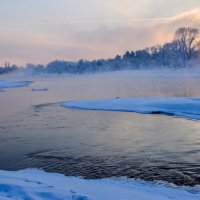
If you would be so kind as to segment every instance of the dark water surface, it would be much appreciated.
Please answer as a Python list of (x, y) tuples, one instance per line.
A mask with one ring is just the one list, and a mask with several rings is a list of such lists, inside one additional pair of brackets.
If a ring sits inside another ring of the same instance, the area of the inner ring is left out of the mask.
[[(41, 168), (47, 171), (63, 173), (67, 175), (78, 176), (82, 176), (86, 178), (94, 178), (117, 177), (125, 176), (133, 178), (138, 178), (151, 181), (158, 180), (170, 182), (180, 185), (196, 185), (200, 184), (200, 122), (160, 115), (146, 115), (131, 113), (120, 112), (86, 111), (65, 109), (59, 106), (59, 102), (70, 100), (111, 98), (116, 97), (151, 97), (155, 96), (162, 97), (200, 97), (200, 75), (193, 73), (164, 72), (160, 73), (154, 72), (119, 72), (115, 73), (81, 76), (72, 76), (41, 78), (25, 77), (36, 82), (32, 85), (25, 88), (10, 89), (0, 94), (0, 169), (7, 170), (15, 170), (27, 168)], [(32, 88), (48, 88), (47, 92), (31, 92)], [(0, 77), (7, 79), (25, 79), (24, 77), (18, 76), (16, 77)]]

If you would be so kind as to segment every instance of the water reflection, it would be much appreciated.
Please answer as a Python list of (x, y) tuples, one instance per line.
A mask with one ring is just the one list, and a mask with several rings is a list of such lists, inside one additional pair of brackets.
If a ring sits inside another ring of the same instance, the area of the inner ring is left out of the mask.
[[(124, 73), (104, 74), (70, 77), (53, 77), (44, 79), (34, 78), (35, 82), (31, 87), (15, 89), (12, 89), (0, 94), (0, 169), (13, 170), (31, 167), (43, 168), (48, 171), (60, 172), (70, 175), (83, 176), (87, 178), (97, 178), (117, 176), (125, 176), (150, 180), (162, 180), (172, 182), (181, 185), (193, 185), (200, 184), (200, 126), (199, 122), (165, 116), (155, 115), (142, 115), (133, 113), (71, 110), (64, 109), (59, 106), (58, 102), (69, 100), (84, 99), (99, 99), (117, 97), (148, 96), (175, 96), (196, 97), (200, 96), (200, 92), (199, 87), (200, 79), (192, 75), (187, 75), (183, 78), (172, 75), (166, 76), (166, 73), (160, 74), (138, 74), (134, 72)], [(48, 88), (48, 92), (42, 93), (32, 92), (31, 88)]]

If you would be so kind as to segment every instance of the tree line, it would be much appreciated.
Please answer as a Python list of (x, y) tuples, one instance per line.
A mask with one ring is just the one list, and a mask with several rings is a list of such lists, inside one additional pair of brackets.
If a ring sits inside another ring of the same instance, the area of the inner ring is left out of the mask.
[[(128, 51), (123, 55), (118, 55), (114, 58), (93, 60), (91, 61), (81, 59), (77, 62), (71, 62), (60, 60), (56, 60), (51, 62), (46, 65), (41, 65), (27, 64), (23, 70), (34, 73), (54, 73), (58, 74), (65, 73), (71, 73), (75, 74), (99, 72), (104, 71), (112, 71), (130, 69), (142, 69), (166, 67), (170, 67), (179, 68), (188, 66), (192, 66), (194, 62), (200, 62), (200, 33), (198, 29), (189, 27), (182, 27), (176, 30), (173, 41), (166, 43), (163, 45), (157, 45), (140, 50), (134, 51)], [(14, 71), (19, 70), (19, 67), (6, 63), (4, 67), (0, 67), (0, 74)]]

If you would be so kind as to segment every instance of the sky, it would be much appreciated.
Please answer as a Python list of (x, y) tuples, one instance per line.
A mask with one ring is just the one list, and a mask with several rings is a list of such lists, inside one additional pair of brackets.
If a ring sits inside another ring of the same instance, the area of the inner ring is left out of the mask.
[(183, 26), (190, 26), (200, 29), (200, 0), (27, 0), (0, 0), (0, 66), (8, 61), (12, 64), (24, 65), (27, 63), (39, 63), (44, 64), (56, 59), (62, 59), (72, 61), (76, 61), (80, 59), (87, 59), (108, 58), (113, 57), (118, 54), (122, 54), (126, 51), (140, 49), (150, 46), (167, 42), (173, 39), (173, 35), (176, 29)]

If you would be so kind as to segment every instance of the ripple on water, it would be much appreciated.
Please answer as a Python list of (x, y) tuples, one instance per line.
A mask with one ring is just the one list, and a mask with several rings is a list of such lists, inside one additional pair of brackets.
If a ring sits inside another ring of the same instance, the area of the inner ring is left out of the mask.
[[(186, 185), (193, 186), (200, 184), (200, 165), (194, 165), (189, 163), (183, 167), (181, 163), (172, 163), (162, 162), (144, 159), (134, 159), (134, 157), (125, 157), (127, 156), (119, 157), (96, 157), (88, 156), (80, 157), (69, 155), (62, 155), (58, 152), (40, 152), (42, 153), (37, 153), (27, 156), (28, 160), (33, 166), (38, 167), (50, 172), (56, 172), (63, 173), (68, 176), (79, 176), (83, 177), (87, 179), (97, 179), (115, 177), (125, 177), (145, 180), (150, 181), (163, 181), (173, 183), (180, 186)], [(194, 170), (191, 173), (191, 167)]]

